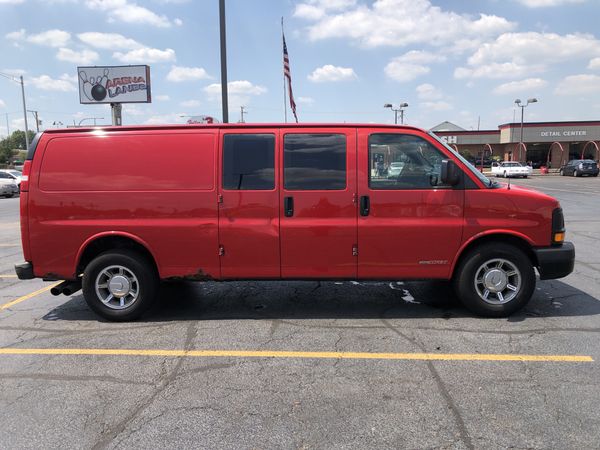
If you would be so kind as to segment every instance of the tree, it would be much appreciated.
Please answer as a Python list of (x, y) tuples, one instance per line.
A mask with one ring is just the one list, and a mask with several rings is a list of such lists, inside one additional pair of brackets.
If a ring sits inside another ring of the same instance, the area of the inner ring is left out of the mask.
[[(0, 141), (0, 163), (6, 164), (11, 162), (14, 154), (15, 154), (20, 150), (27, 150), (26, 147), (25, 132), (20, 130), (15, 130), (11, 135)], [(32, 141), (35, 135), (34, 131), (29, 131), (28, 135), (29, 137), (29, 142), (33, 142)]]

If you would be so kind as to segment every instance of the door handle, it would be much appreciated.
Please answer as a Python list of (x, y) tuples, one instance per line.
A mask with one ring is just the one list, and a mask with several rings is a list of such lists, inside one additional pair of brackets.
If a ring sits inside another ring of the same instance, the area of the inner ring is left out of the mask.
[(289, 196), (291, 197), (284, 197), (284, 213), (285, 217), (292, 217), (294, 214), (294, 206), (293, 197)]
[(369, 196), (361, 196), (360, 201), (360, 215), (363, 216), (368, 216), (370, 212), (370, 200)]

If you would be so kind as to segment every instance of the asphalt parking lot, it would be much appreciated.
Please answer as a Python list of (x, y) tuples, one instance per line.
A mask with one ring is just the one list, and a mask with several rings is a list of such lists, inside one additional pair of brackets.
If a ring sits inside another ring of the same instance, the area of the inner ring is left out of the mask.
[(20, 281), (14, 276), (13, 264), (22, 260), (17, 199), (0, 199), (0, 421), (0, 448), (10, 448), (364, 448), (600, 448), (600, 182), (600, 178), (535, 177), (511, 182), (535, 187), (560, 199), (565, 213), (568, 239), (576, 244), (577, 260), (574, 273), (564, 279), (540, 282), (527, 309), (507, 319), (475, 318), (457, 303), (443, 283), (336, 283), (330, 282), (173, 284), (162, 286), (158, 305), (138, 322), (118, 324), (101, 321), (89, 311), (81, 295), (53, 297), (49, 292), (50, 284), (38, 280)]

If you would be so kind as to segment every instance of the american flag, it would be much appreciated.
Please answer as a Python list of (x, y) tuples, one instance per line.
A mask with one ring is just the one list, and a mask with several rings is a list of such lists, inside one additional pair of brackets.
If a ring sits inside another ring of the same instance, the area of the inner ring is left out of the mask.
[(289, 59), (285, 37), (282, 30), (283, 42), (283, 59), (284, 77), (287, 78), (288, 84), (288, 89), (290, 104), (293, 113), (297, 124), (298, 120), (296, 110), (296, 104), (294, 100), (291, 82), (291, 77)]

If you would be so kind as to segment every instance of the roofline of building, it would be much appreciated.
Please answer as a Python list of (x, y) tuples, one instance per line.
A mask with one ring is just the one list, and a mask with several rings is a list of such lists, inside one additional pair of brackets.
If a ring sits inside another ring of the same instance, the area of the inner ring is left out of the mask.
[[(600, 126), (600, 121), (597, 120), (593, 121), (573, 121), (551, 122), (527, 122), (523, 123), (523, 127), (537, 127), (544, 126), (548, 127), (581, 126)], [(508, 128), (521, 128), (521, 122), (511, 122), (497, 126), (500, 130)]]

